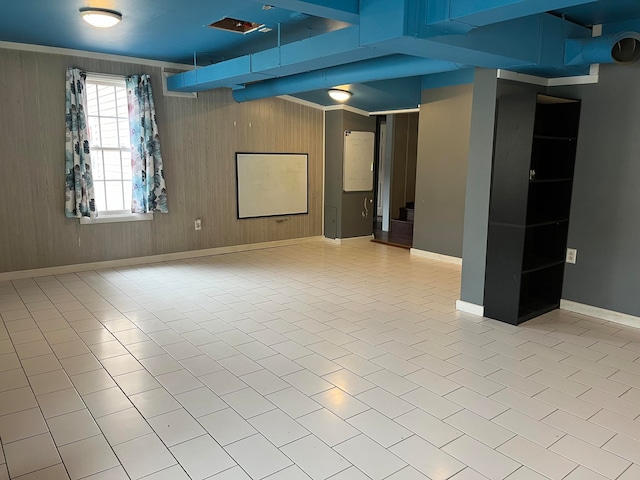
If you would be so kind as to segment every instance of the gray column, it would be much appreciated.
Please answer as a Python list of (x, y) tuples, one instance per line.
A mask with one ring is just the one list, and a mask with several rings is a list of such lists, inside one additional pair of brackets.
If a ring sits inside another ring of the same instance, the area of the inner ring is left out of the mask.
[(497, 94), (497, 70), (477, 68), (475, 74), (471, 122), (466, 191), (463, 243), (462, 255), (463, 259), (461, 289), (461, 300), (478, 305), (483, 305), (488, 222), (494, 134)]

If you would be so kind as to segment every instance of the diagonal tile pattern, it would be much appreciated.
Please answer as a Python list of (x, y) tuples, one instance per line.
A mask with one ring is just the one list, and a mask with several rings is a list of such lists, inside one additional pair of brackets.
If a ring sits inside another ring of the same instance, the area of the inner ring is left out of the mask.
[(412, 257), (404, 250), (368, 243), (341, 245), (315, 243), (131, 267), (0, 282), (0, 479), (245, 479), (384, 480), (455, 479), (631, 479), (640, 476), (640, 332), (633, 328), (559, 310), (516, 327), (454, 311), (460, 280), (460, 267)]

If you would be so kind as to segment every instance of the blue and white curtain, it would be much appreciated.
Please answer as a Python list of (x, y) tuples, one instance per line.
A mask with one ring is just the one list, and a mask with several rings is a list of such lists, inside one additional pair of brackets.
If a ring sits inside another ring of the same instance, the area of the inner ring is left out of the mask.
[(86, 118), (86, 107), (87, 103), (85, 90), (86, 74), (77, 68), (68, 67), (66, 74), (66, 135), (65, 158), (66, 179), (65, 198), (65, 216), (71, 218), (90, 217), (94, 219), (97, 215), (94, 193), (92, 175), (88, 133)]
[(131, 137), (132, 187), (132, 213), (144, 213), (155, 212), (168, 213), (167, 197), (156, 117), (150, 79), (149, 75), (133, 75), (126, 79)]

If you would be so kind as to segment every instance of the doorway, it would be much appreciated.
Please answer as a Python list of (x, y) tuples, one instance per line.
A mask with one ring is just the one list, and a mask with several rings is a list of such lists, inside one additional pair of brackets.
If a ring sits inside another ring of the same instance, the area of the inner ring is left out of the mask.
[(376, 177), (376, 216), (373, 227), (374, 241), (404, 248), (411, 248), (413, 243), (413, 234), (415, 202), (418, 125), (418, 112), (394, 114), (378, 117), (378, 130), (374, 172)]

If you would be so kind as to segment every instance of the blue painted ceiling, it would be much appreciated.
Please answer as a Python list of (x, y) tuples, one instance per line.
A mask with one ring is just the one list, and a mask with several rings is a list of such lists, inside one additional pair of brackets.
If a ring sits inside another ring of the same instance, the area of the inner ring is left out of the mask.
[[(356, 62), (364, 68), (383, 57), (396, 58), (400, 55), (464, 66), (483, 66), (545, 76), (564, 76), (586, 73), (588, 65), (568, 68), (564, 63), (564, 43), (567, 38), (589, 38), (591, 25), (602, 24), (604, 32), (613, 33), (626, 29), (640, 30), (640, 0), (281, 0), (274, 0), (267, 4), (249, 0), (22, 0), (4, 3), (0, 17), (0, 41), (16, 42), (74, 49), (190, 64), (196, 59), (198, 75), (175, 80), (178, 90), (200, 90), (217, 87), (248, 88), (255, 82), (274, 82), (279, 78)], [(371, 76), (371, 80), (348, 85), (353, 94), (348, 104), (368, 111), (415, 107), (420, 101), (421, 74), (400, 74), (394, 79), (394, 67), (390, 64), (388, 72)], [(88, 6), (112, 9), (122, 13), (123, 21), (114, 28), (103, 30), (84, 24), (77, 9)], [(273, 30), (244, 35), (212, 29), (207, 26), (225, 16), (263, 24)], [(300, 98), (324, 105), (336, 103), (327, 98), (325, 87), (294, 93)], [(350, 84), (348, 76), (341, 83)]]

